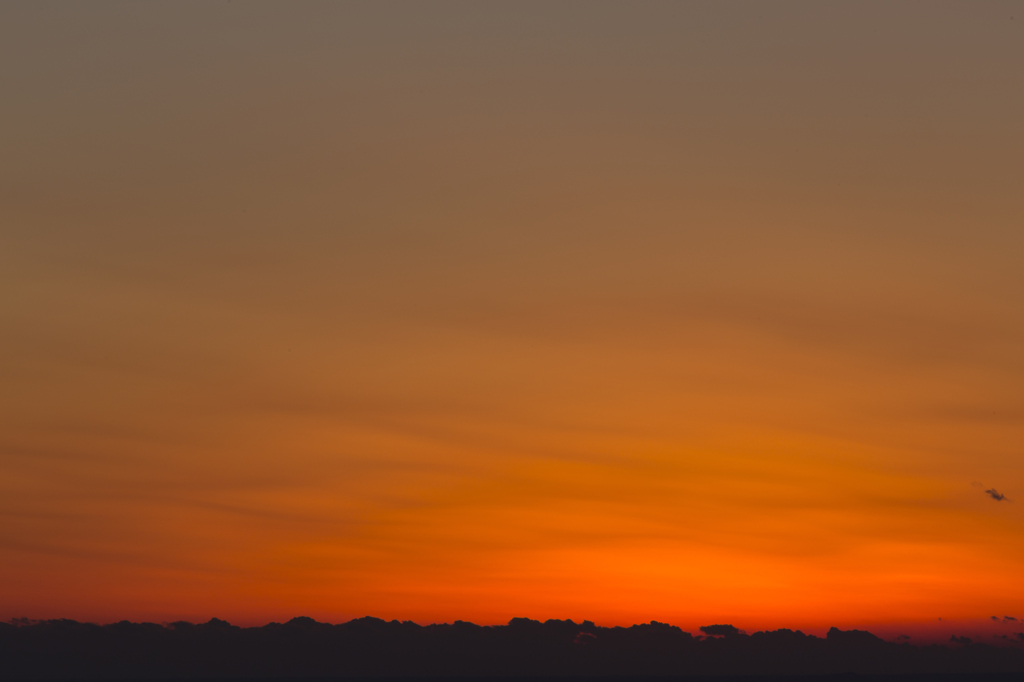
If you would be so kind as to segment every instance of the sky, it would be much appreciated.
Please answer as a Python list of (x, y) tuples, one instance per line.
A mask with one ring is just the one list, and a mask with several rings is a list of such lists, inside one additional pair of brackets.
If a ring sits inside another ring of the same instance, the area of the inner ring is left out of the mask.
[(228, 2), (120, 3), (6, 2), (0, 13), (0, 617), (265, 622), (305, 615), (334, 623), (365, 615), (428, 622), (504, 623), (511, 617), (591, 619), (603, 626), (660, 620), (685, 627), (728, 622), (745, 629), (867, 627), (883, 633), (944, 631), (948, 623), (1010, 633), (1024, 615), (1024, 111), (1024, 6), (1006, 2), (270, 3)]

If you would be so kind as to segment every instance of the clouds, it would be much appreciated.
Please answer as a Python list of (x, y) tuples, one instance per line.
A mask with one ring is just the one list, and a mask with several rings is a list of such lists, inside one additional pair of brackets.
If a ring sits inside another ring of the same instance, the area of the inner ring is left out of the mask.
[(992, 621), (1006, 623), (1017, 622), (1017, 618), (1009, 616), (1005, 616), (1001, 619), (997, 616), (991, 616), (990, 618)]
[[(3, 13), (5, 106), (0, 117), (0, 176), (14, 188), (1, 204), (0, 281), (0, 536), (6, 614), (179, 618), (213, 606), (251, 622), (284, 607), (320, 615), (380, 612), (433, 620), (458, 617), (488, 622), (517, 613), (599, 613), (622, 622), (660, 616), (708, 623), (778, 614), (785, 621), (893, 622), (958, 612), (946, 584), (970, 604), (1001, 605), (1023, 567), (1016, 524), (992, 524), (979, 532), (974, 506), (1002, 515), (975, 496), (995, 479), (1015, 493), (1017, 389), (1024, 375), (1014, 337), (1024, 321), (1017, 232), (1003, 223), (1020, 206), (1015, 177), (1020, 114), (1005, 104), (1024, 78), (1007, 60), (1020, 41), (993, 44), (989, 17), (957, 11), (922, 30), (918, 10), (872, 10), (777, 24), (789, 33), (753, 30), (735, 9), (573, 10), (549, 24), (547, 10), (484, 10), (452, 28), (437, 9), (419, 10), (426, 22), (386, 10), (232, 11), (212, 24), (207, 9), (85, 10), (70, 42), (47, 10)], [(926, 67), (913, 96), (879, 83), (910, 77), (929, 59), (986, 78), (939, 82)], [(954, 504), (940, 503), (960, 478), (989, 480)], [(240, 43), (226, 52), (215, 23), (225, 20)], [(494, 67), (493, 97), (481, 97), (479, 74)], [(819, 57), (839, 66), (821, 91)], [(80, 86), (39, 88), (71, 72)], [(97, 68), (121, 54), (130, 69)], [(956, 36), (956, 55), (933, 35)]]
[(700, 626), (700, 631), (709, 636), (728, 635), (744, 634), (744, 631), (741, 630), (730, 624), (714, 624), (716, 625)]

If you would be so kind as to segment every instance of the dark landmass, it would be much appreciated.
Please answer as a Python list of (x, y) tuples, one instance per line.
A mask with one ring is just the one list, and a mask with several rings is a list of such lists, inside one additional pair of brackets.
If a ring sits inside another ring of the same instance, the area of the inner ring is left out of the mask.
[(231, 677), (235, 678), (360, 677), (555, 677), (757, 675), (915, 675), (984, 674), (1016, 679), (1024, 672), (1024, 648), (959, 642), (944, 646), (887, 642), (865, 631), (831, 629), (824, 639), (789, 630), (745, 634), (730, 625), (706, 626), (703, 630), (723, 636), (694, 636), (674, 626), (655, 622), (629, 627), (599, 627), (590, 622), (513, 620), (507, 625), (483, 627), (464, 622), (429, 626), (366, 617), (335, 626), (305, 618), (243, 629), (216, 618), (205, 624), (176, 623), (168, 625), (124, 622), (100, 626), (67, 620), (0, 623), (0, 677), (7, 679), (97, 679)]

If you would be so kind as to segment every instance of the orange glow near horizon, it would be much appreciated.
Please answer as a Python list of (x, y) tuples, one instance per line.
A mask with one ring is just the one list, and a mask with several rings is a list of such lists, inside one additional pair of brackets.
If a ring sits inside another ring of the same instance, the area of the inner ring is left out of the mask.
[(265, 622), (305, 615), (334, 623), (363, 615), (427, 622), (506, 623), (511, 617), (590, 619), (602, 625), (731, 623), (748, 631), (786, 627), (821, 634), (831, 626), (929, 638), (1023, 631), (1024, 605), (1024, 270), (1022, 21), (1008, 22), (1001, 7), (932, 6), (923, 19), (910, 5), (866, 7), (719, 5), (406, 6), (403, 14), (366, 6), (245, 4), (241, 6), (0, 7), (0, 71), (11, 101), (0, 122), (0, 617)]

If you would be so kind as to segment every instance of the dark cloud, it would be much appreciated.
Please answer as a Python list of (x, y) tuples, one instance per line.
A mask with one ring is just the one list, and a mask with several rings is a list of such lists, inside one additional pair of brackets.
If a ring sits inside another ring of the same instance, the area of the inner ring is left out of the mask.
[(903, 634), (899, 635), (895, 638), (898, 641), (908, 641), (912, 638), (908, 635)]
[(25, 617), (19, 618), (11, 618), (9, 622), (13, 625), (18, 626), (26, 626), (35, 624), (39, 622), (38, 620), (32, 619)]
[(1019, 632), (1021, 633), (1016, 633), (1017, 638), (1023, 641), (1024, 641), (1024, 632)]
[(990, 619), (997, 622), (1000, 622), (1000, 618), (996, 616), (991, 616)]
[(991, 488), (983, 491), (990, 496), (993, 500), (1000, 501), (1004, 500), (1009, 501), (1002, 493), (999, 493), (995, 488)]
[(731, 635), (744, 634), (744, 631), (740, 630), (731, 624), (714, 624), (716, 625), (700, 626), (700, 631), (709, 636), (726, 635)]
[(1009, 616), (1004, 616), (1003, 618), (1003, 622), (1016, 622), (1017, 618)]
[(950, 642), (957, 643), (965, 645), (973, 643), (969, 637), (963, 636), (959, 636), (954, 635), (950, 637)]

